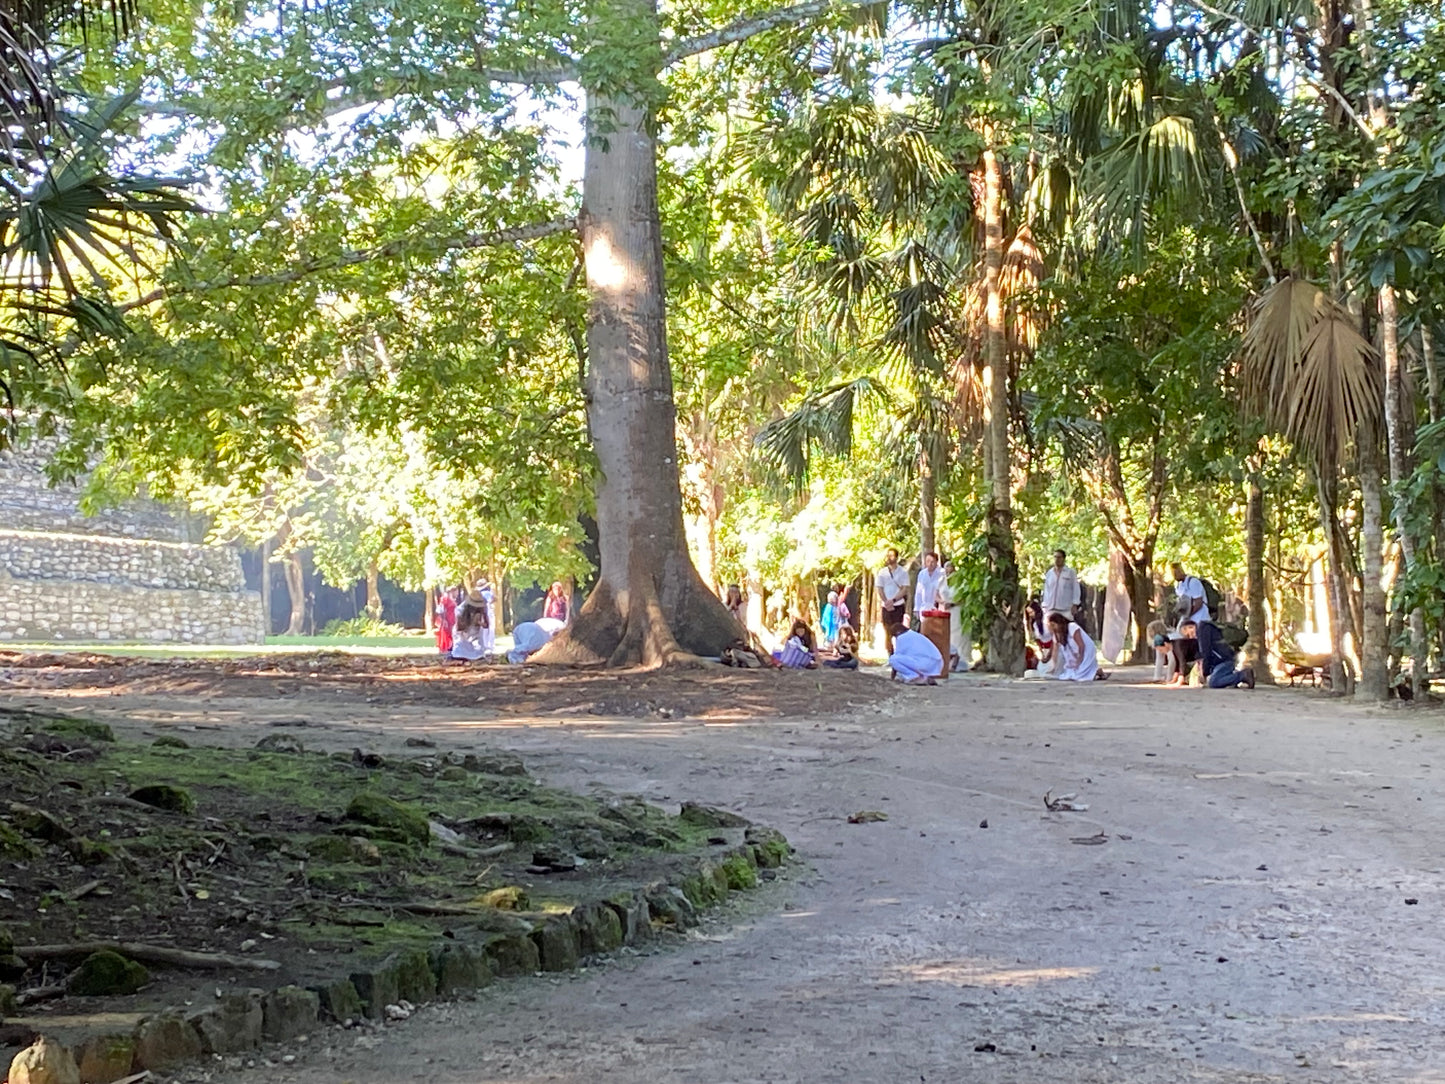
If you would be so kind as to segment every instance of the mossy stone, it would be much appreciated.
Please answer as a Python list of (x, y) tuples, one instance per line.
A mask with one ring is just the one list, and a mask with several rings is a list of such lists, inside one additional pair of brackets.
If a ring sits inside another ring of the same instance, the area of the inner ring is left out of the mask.
[(164, 735), (157, 738), (153, 741), (152, 746), (156, 748), (189, 749), (191, 745), (183, 739), (173, 735)]
[(330, 983), (313, 986), (308, 988), (317, 995), (320, 1014), (325, 1018), (338, 1023), (361, 1018), (364, 1013), (364, 1005), (352, 981), (348, 979), (341, 979)]
[(398, 993), (401, 998), (416, 1004), (434, 1000), (437, 989), (437, 981), (426, 950), (418, 948), (398, 953), (391, 960), (396, 972)]
[(621, 947), (624, 941), (624, 928), (620, 916), (607, 904), (598, 902), (584, 905), (573, 911), (573, 920), (578, 929), (581, 954), (585, 956), (611, 952)]
[(491, 982), (492, 972), (485, 954), (466, 945), (452, 941), (442, 941), (432, 947), (429, 953), (429, 959), (439, 995), (444, 998), (482, 988)]
[(531, 935), (537, 947), (542, 971), (565, 971), (575, 969), (578, 965), (580, 957), (578, 931), (569, 918), (556, 918), (546, 922)]
[(733, 854), (724, 859), (722, 868), (729, 890), (742, 890), (755, 888), (758, 882), (755, 865), (739, 854)]
[(109, 1082), (130, 1075), (134, 1063), (136, 1044), (134, 1037), (128, 1034), (107, 1034), (91, 1036), (78, 1047), (76, 1054), (81, 1080), (87, 1082)]
[(116, 739), (112, 728), (107, 724), (79, 718), (55, 716), (45, 719), (44, 729), (55, 734), (66, 734), (82, 736), (98, 742), (114, 743)]
[(394, 842), (414, 842), (425, 846), (429, 842), (431, 834), (426, 815), (419, 810), (374, 792), (364, 791), (353, 797), (345, 812), (346, 819), (396, 834), (390, 837)]
[(86, 957), (69, 981), (67, 988), (69, 993), (79, 996), (129, 995), (134, 993), (149, 982), (149, 973), (144, 966), (112, 951), (103, 950)]
[(33, 859), (39, 856), (39, 850), (14, 827), (4, 822), (0, 822), (0, 857), (24, 861)]
[(757, 864), (760, 868), (776, 868), (782, 865), (790, 855), (791, 849), (785, 837), (774, 829), (761, 826), (753, 826), (745, 832), (745, 842), (752, 847)]
[(502, 977), (530, 975), (540, 970), (540, 958), (538, 946), (528, 935), (516, 934), (491, 939), (486, 945), (484, 952), (495, 975)]
[(16, 987), (9, 984), (0, 984), (0, 1021), (7, 1015), (12, 1016), (18, 1013), (19, 1008), (16, 998)]
[(685, 823), (698, 827), (709, 828), (724, 828), (747, 827), (752, 823), (745, 818), (727, 810), (692, 802), (682, 802), (679, 819)]
[(129, 797), (133, 800), (163, 811), (190, 814), (195, 810), (195, 801), (191, 794), (183, 788), (167, 784), (151, 784), (132, 791)]

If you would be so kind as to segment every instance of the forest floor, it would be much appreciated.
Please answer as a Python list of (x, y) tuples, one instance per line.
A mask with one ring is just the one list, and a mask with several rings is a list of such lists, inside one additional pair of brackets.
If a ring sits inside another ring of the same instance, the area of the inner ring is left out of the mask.
[[(408, 669), (356, 672), (340, 661), (272, 674), (208, 664), (166, 670), (0, 666), (0, 704), (86, 714), (127, 733), (248, 746), (289, 719), (310, 748), (402, 750), (408, 737), (435, 741), (438, 754), (478, 743), (522, 757), (533, 775), (575, 793), (634, 795), (666, 808), (686, 798), (723, 806), (784, 831), (799, 852), (794, 872), (745, 896), (725, 925), (704, 926), (678, 947), (577, 973), (493, 984), (471, 1001), (426, 1006), (395, 1027), (324, 1033), (286, 1050), (187, 1071), (183, 1077), (239, 1084), (537, 1081), (720, 1084), (727, 1082), (977, 1081), (982, 1082), (1445, 1081), (1445, 945), (1439, 936), (1445, 899), (1445, 715), (1427, 708), (1363, 708), (1299, 690), (1159, 690), (1125, 668), (1111, 682), (1075, 687), (965, 675), (934, 688), (898, 690), (872, 674), (569, 675), (533, 670), (429, 680)], [(1083, 812), (1046, 811), (1044, 792), (1076, 793)], [(849, 823), (858, 811), (886, 812), (888, 819)]]

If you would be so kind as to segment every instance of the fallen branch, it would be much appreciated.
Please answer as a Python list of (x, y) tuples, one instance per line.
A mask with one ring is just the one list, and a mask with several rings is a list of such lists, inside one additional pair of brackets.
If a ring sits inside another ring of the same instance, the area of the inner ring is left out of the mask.
[(15, 1001), (18, 1006), (24, 1006), (47, 1000), (52, 1000), (64, 996), (67, 990), (66, 983), (61, 983), (34, 987), (23, 990), (16, 994)]
[(438, 841), (439, 848), (446, 853), (467, 858), (487, 858), (496, 856), (512, 849), (513, 843), (504, 843), (485, 848), (475, 848), (465, 844), (442, 841)]
[(68, 894), (67, 897), (70, 901), (77, 901), (94, 892), (103, 886), (104, 882), (98, 879), (86, 883)]
[(28, 962), (42, 960), (82, 957), (98, 952), (111, 951), (141, 962), (204, 970), (231, 968), (258, 971), (275, 971), (281, 969), (281, 963), (269, 959), (185, 950), (130, 942), (95, 941), (46, 945), (16, 946), (15, 953)]

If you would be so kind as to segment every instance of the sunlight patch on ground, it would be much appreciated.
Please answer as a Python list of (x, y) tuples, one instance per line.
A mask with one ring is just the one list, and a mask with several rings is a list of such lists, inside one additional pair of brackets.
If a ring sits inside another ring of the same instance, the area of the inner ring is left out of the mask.
[(1030, 986), (1059, 981), (1092, 977), (1099, 969), (1095, 967), (1018, 968), (999, 968), (988, 962), (938, 961), (930, 963), (907, 965), (893, 969), (894, 974), (913, 981), (938, 982), (961, 986)]

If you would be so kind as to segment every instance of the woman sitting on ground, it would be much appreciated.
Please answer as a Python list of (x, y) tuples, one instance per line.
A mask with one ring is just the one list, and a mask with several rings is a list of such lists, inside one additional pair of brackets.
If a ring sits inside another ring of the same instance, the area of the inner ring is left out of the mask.
[(1099, 668), (1095, 644), (1077, 623), (1072, 621), (1064, 614), (1056, 613), (1049, 616), (1048, 622), (1053, 635), (1054, 649), (1061, 653), (1060, 667), (1054, 676), (1060, 680), (1077, 681), (1107, 680), (1108, 674)]
[(791, 627), (787, 641), (777, 656), (779, 663), (785, 668), (816, 668), (815, 656), (816, 642), (814, 634), (806, 622), (801, 619), (796, 619)]
[(858, 653), (858, 641), (856, 632), (850, 625), (844, 625), (840, 628), (836, 644), (836, 658), (824, 660), (823, 665), (830, 668), (854, 670), (858, 669), (859, 664)]

